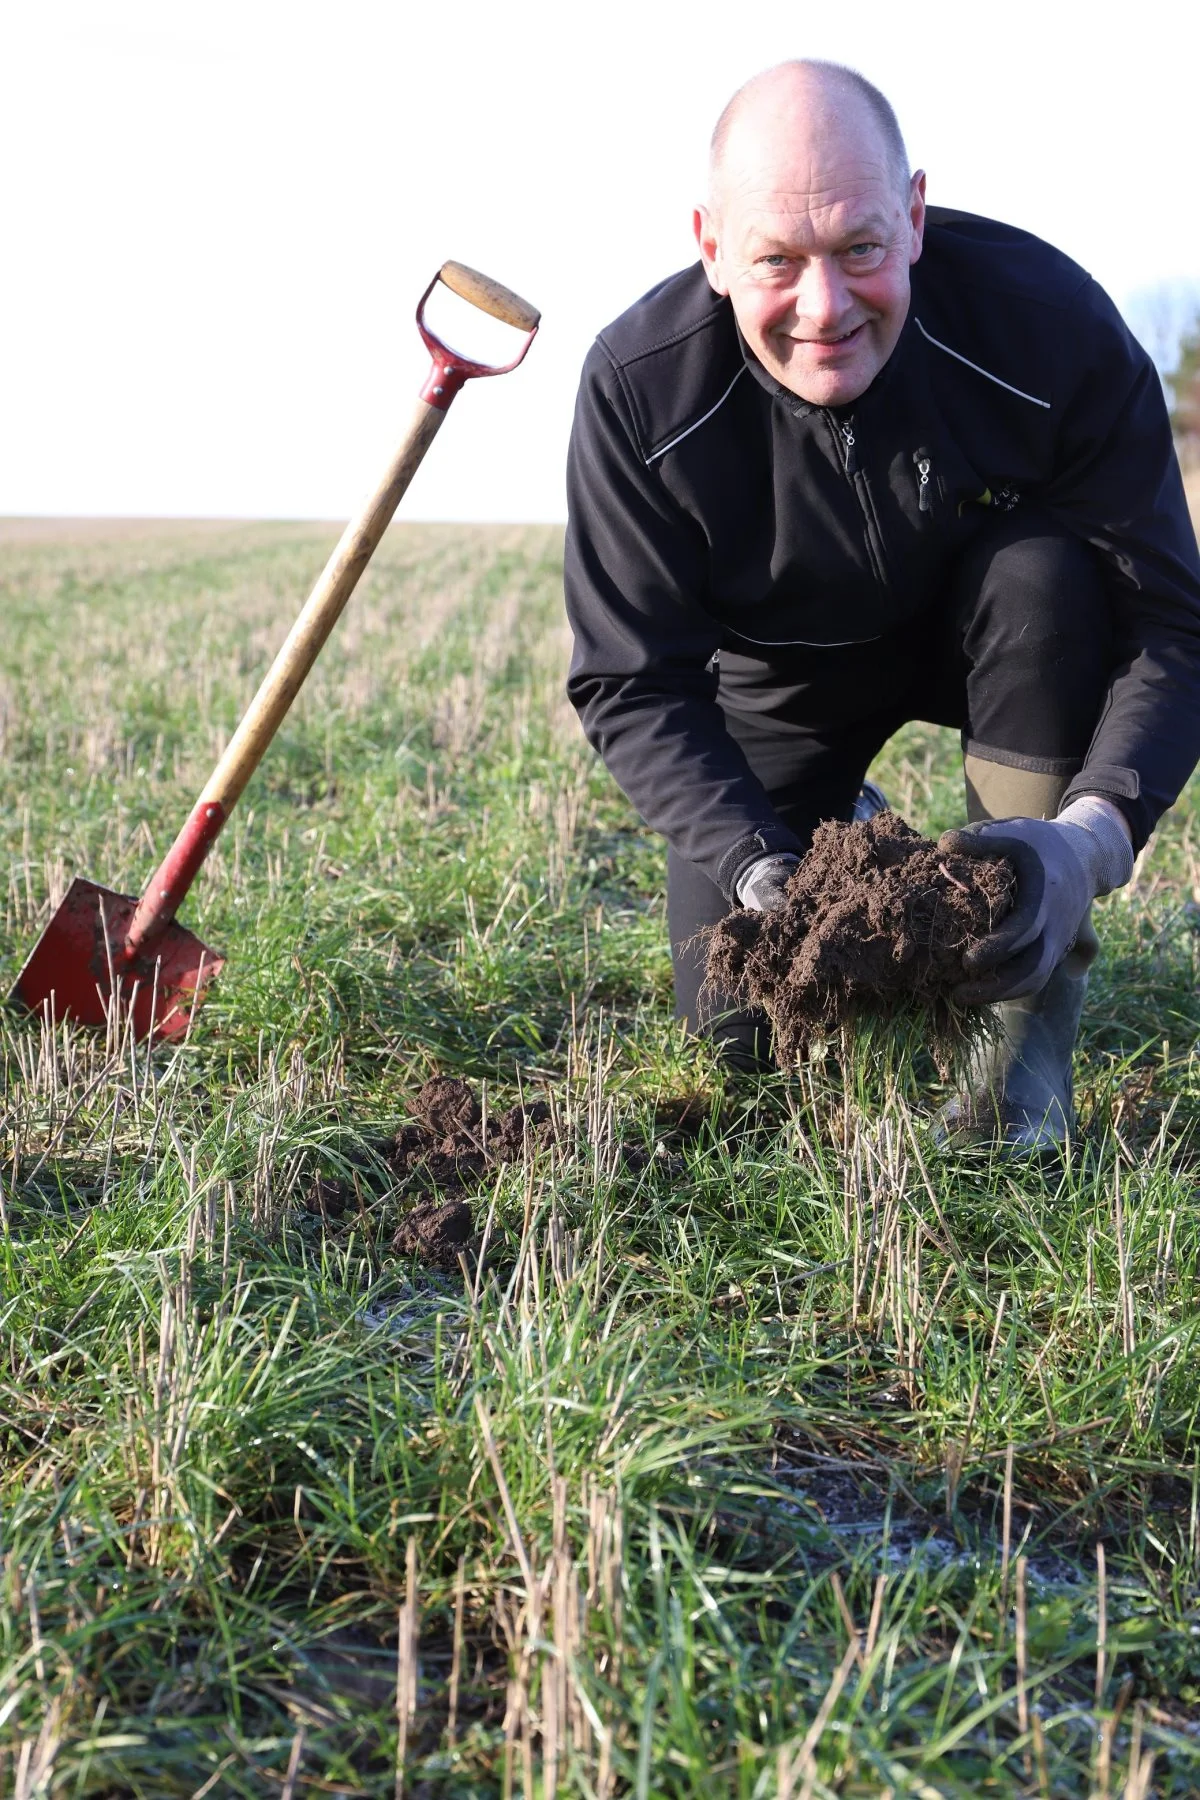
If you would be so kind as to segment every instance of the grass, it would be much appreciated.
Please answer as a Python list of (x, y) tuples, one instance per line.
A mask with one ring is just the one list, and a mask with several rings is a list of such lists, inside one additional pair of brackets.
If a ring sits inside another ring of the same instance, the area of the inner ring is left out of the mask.
[[(865, 1038), (789, 1081), (733, 1085), (671, 1024), (660, 849), (589, 756), (562, 697), (559, 536), (549, 529), (396, 527), (186, 905), (186, 921), (231, 958), (187, 1045), (154, 1053), (4, 1015), (0, 1222), (0, 1787), (6, 1795), (768, 1796), (1189, 1795), (1200, 1791), (1200, 1436), (1197, 1431), (1197, 812), (1185, 798), (1122, 894), (1107, 902), (1079, 1069), (1083, 1132), (1066, 1164), (1044, 1170), (936, 1155), (927, 1128), (937, 1082), (919, 1044)], [(175, 831), (332, 541), (319, 527), (175, 527), (0, 542), (4, 981), (10, 980), (73, 872), (137, 890)], [(491, 1253), (467, 1278), (433, 1272), (390, 1252), (405, 1206), (378, 1152), (432, 1071), (466, 1076), (497, 1106), (544, 1093), (556, 1111), (554, 1143), (490, 1173), (471, 1202)], [(915, 726), (892, 744), (877, 774), (911, 820), (931, 832), (960, 818), (953, 742)], [(336, 1219), (308, 1203), (317, 1174), (353, 1184), (354, 1202)], [(690, 1132), (668, 1102), (697, 1095)]]

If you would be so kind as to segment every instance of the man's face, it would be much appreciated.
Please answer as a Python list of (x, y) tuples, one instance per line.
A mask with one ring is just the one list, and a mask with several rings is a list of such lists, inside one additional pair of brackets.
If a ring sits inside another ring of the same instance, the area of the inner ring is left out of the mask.
[(742, 334), (760, 363), (783, 387), (813, 405), (841, 407), (865, 392), (894, 349), (908, 313), (911, 266), (920, 256), (924, 218), (925, 177), (919, 172), (903, 192), (871, 125), (852, 121), (849, 126), (796, 132), (781, 146), (763, 132), (744, 134), (730, 146), (721, 168), (715, 210), (698, 209), (694, 224), (708, 279), (717, 293), (729, 296)]

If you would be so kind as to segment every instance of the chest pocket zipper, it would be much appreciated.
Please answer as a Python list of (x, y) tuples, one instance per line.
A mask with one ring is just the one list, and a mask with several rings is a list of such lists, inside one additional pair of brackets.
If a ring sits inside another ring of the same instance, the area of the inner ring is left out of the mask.
[(932, 509), (931, 481), (932, 465), (928, 450), (919, 449), (913, 453), (913, 461), (916, 467), (918, 488), (918, 509), (920, 513), (929, 513)]

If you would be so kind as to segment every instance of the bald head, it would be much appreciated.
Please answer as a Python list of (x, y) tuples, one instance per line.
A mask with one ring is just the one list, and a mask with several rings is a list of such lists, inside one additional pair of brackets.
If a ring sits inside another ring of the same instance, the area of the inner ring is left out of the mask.
[(910, 173), (907, 151), (896, 113), (884, 94), (857, 71), (832, 62), (804, 58), (781, 63), (751, 78), (734, 94), (722, 112), (713, 131), (710, 152), (710, 205), (717, 206), (727, 163), (749, 157), (760, 162), (799, 137), (820, 139), (831, 134), (854, 135), (865, 150), (876, 152), (900, 192), (907, 195)]
[(746, 84), (727, 106), (713, 135), (710, 204), (695, 211), (695, 232), (708, 279), (716, 292), (729, 298), (747, 347), (779, 384), (814, 405), (848, 406), (867, 389), (897, 345), (910, 305), (909, 269), (920, 255), (924, 222), (924, 175), (911, 175), (896, 116), (882, 94), (854, 71), (822, 62), (790, 62), (767, 71)]

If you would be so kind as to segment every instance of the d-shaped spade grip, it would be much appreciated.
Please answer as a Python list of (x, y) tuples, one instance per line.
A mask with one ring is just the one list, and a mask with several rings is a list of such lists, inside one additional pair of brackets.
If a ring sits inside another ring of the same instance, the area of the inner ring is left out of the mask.
[[(517, 367), (526, 355), (539, 326), (540, 312), (529, 303), (488, 276), (455, 261), (445, 262), (421, 297), (416, 313), (417, 328), (434, 361), (420, 399), (440, 411), (446, 410), (467, 379), (506, 373)], [(425, 324), (425, 306), (439, 281), (453, 293), (496, 319), (527, 334), (518, 354), (509, 362), (496, 366), (472, 360), (444, 344)]]
[(491, 278), (456, 261), (446, 261), (436, 277), (460, 297), (492, 316), (520, 330), (531, 332), (537, 328), (540, 318), (539, 311), (523, 299)]

